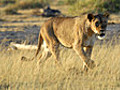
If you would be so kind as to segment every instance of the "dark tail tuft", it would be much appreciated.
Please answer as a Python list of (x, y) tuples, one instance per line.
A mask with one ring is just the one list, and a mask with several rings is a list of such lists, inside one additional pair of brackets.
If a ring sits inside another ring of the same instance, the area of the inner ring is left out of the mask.
[(29, 59), (24, 56), (21, 57), (21, 60), (24, 61), (30, 61), (34, 60), (35, 56), (36, 58), (37, 56), (38, 55), (41, 48), (42, 42), (43, 44), (43, 39), (40, 33), (39, 32), (38, 43), (38, 48), (35, 55), (32, 59)]

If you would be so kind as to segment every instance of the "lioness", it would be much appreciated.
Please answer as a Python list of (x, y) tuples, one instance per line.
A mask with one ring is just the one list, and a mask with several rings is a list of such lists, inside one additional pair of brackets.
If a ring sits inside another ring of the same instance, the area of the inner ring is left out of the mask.
[(52, 54), (55, 58), (57, 60), (59, 60), (59, 52), (58, 48), (60, 44), (65, 47), (73, 48), (75, 51), (79, 56), (84, 63), (84, 69), (87, 70), (88, 70), (88, 68), (92, 69), (93, 68), (96, 66), (93, 60), (89, 59), (91, 58), (91, 54), (94, 43), (96, 39), (96, 38), (101, 39), (103, 39), (105, 37), (105, 33), (108, 21), (109, 14), (99, 14), (95, 15), (91, 14), (89, 14), (85, 15), (76, 17), (56, 17), (52, 18), (45, 22), (41, 28), (39, 35), (38, 46), (37, 53), (36, 51), (36, 56), (37, 56), (40, 50), (42, 42), (43, 44), (43, 39), (46, 44), (48, 48)]

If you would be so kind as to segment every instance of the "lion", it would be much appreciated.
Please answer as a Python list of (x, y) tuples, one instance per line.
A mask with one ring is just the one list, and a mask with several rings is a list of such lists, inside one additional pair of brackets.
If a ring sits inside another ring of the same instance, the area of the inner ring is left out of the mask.
[(80, 16), (72, 17), (54, 17), (46, 21), (42, 26), (39, 34), (38, 41), (38, 48), (35, 55), (36, 58), (39, 52), (40, 52), (41, 46), (43, 42), (45, 43), (46, 47), (51, 54), (48, 55), (54, 55), (55, 60), (59, 61), (59, 54), (60, 50), (57, 48), (61, 45), (65, 47), (72, 48), (80, 58), (83, 62), (83, 69), (85, 70), (92, 69), (97, 66), (93, 60), (91, 60), (91, 55), (93, 46), (97, 38), (100, 39), (100, 40), (105, 38), (107, 23), (108, 25), (108, 20), (109, 14), (107, 13), (104, 14), (99, 14), (93, 15), (95, 14), (89, 14)]

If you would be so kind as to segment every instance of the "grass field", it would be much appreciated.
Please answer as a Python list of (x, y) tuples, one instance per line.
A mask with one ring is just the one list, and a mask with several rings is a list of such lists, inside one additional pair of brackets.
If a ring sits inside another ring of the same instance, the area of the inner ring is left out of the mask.
[(24, 62), (20, 60), (21, 56), (26, 55), (24, 56), (30, 57), (34, 55), (35, 51), (19, 51), (21, 50), (14, 51), (10, 51), (6, 52), (6, 50), (2, 50), (0, 53), (0, 90), (8, 89), (9, 90), (119, 90), (120, 88), (120, 50), (119, 37), (118, 39), (119, 33), (118, 36), (114, 35), (113, 37), (106, 42), (106, 40), (102, 41), (102, 43), (98, 41), (95, 44), (92, 55), (92, 59), (96, 61), (97, 66), (96, 68), (86, 73), (82, 71), (82, 62), (73, 50), (65, 48), (62, 49), (60, 53), (61, 60), (62, 64), (61, 68), (56, 64), (54, 59), (55, 58), (51, 57), (46, 61), (39, 64), (39, 60), (30, 61), (26, 62), (24, 60)]
[[(47, 18), (37, 17), (31, 15), (32, 9), (28, 9), (30, 10), (20, 10), (17, 12), (22, 14), (18, 15), (0, 15), (0, 19), (4, 21), (0, 21), (0, 74), (0, 90), (120, 90), (120, 23), (120, 14), (114, 14), (110, 15), (111, 17), (109, 23), (116, 23), (118, 24), (110, 25), (109, 29), (111, 29), (114, 31), (107, 31), (107, 36), (105, 40), (101, 41), (97, 40), (94, 46), (92, 54), (92, 58), (98, 66), (92, 70), (89, 70), (87, 73), (82, 71), (82, 65), (83, 63), (77, 55), (72, 49), (64, 48), (61, 49), (60, 56), (61, 61), (59, 61), (63, 64), (59, 67), (55, 62), (55, 58), (51, 57), (47, 60), (42, 60), (41, 59), (42, 63), (39, 63), (40, 60), (36, 59), (33, 61), (22, 61), (20, 60), (23, 55), (28, 57), (32, 57), (35, 53), (35, 51), (27, 50), (11, 50), (7, 51), (7, 47), (3, 47), (3, 45), (1, 41), (8, 42), (6, 41), (11, 41), (10, 39), (12, 39), (12, 41), (19, 41), (20, 37), (23, 43), (26, 39), (29, 41), (30, 40), (36, 41), (34, 42), (29, 44), (36, 44), (37, 40), (35, 36), (37, 36), (41, 25)], [(67, 7), (60, 6), (56, 7), (56, 6), (52, 8), (63, 10), (63, 13), (67, 14)], [(26, 34), (27, 39), (22, 37)], [(25, 34), (23, 32), (28, 32), (28, 31), (31, 33)], [(15, 31), (12, 34), (11, 31)], [(33, 37), (35, 39), (30, 39)], [(23, 34), (23, 36), (21, 35), (19, 34)]]

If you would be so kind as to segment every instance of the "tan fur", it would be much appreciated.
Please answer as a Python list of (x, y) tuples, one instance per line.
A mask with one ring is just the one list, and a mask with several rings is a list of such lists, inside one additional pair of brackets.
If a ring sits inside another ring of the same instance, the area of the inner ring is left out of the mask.
[[(107, 22), (108, 15), (97, 14), (101, 17), (97, 17), (97, 15), (89, 14), (88, 15), (84, 15), (80, 17), (58, 17), (52, 18), (45, 22), (41, 28), (40, 33), (38, 45), (38, 49), (36, 55), (36, 57), (40, 49), (41, 44), (39, 43), (42, 43), (42, 39), (44, 40), (47, 46), (52, 54), (55, 58), (57, 60), (59, 60), (59, 52), (58, 48), (60, 44), (64, 46), (65, 47), (73, 48), (75, 51), (79, 56), (84, 63), (84, 69), (87, 70), (88, 70), (88, 68), (92, 69), (93, 68), (96, 66), (93, 60), (90, 59), (92, 50), (92, 48), (96, 39), (96, 35), (100, 33), (103, 28), (99, 27), (99, 28), (95, 26), (95, 22), (97, 21), (103, 21), (103, 20)], [(101, 22), (100, 26), (101, 25), (102, 27), (103, 22)], [(106, 30), (106, 27), (104, 27), (104, 30)], [(99, 33), (96, 33), (97, 32)]]

